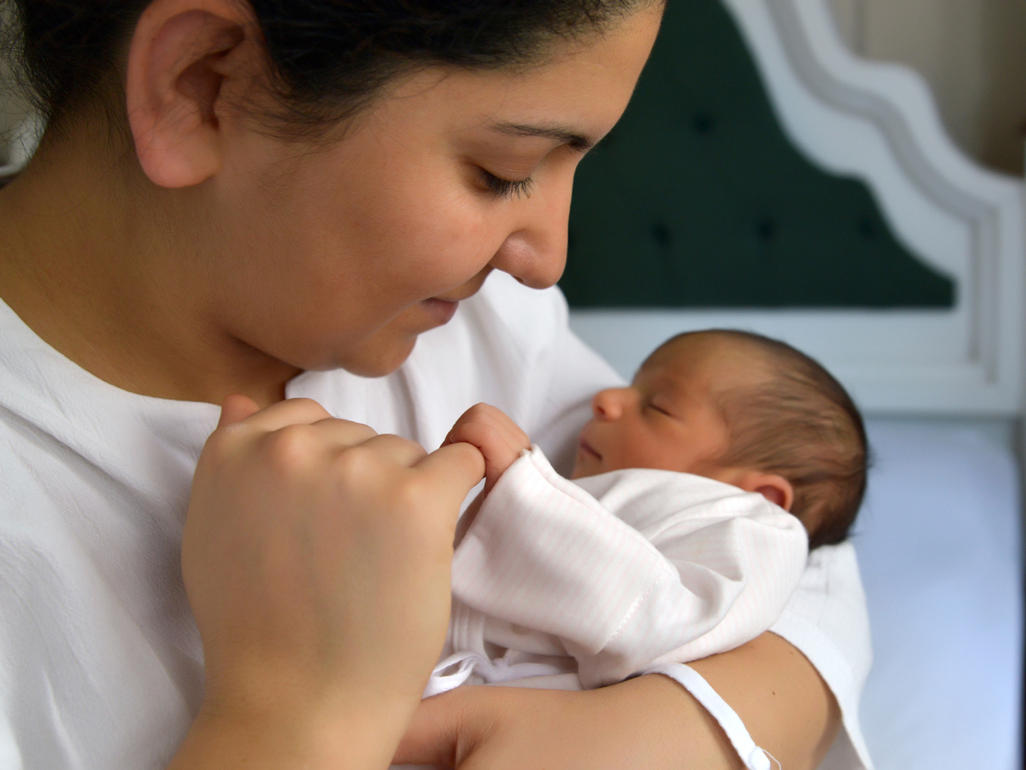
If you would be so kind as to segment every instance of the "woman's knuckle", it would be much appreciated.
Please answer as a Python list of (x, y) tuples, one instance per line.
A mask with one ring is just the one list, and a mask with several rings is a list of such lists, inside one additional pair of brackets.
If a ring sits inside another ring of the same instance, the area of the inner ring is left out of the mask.
[(355, 427), (355, 433), (358, 440), (365, 441), (375, 436), (379, 435), (371, 426), (361, 423), (352, 423)]
[(399, 508), (406, 511), (422, 508), (431, 498), (429, 487), (425, 480), (418, 475), (409, 474), (393, 487), (392, 497), (394, 504)]
[(229, 454), (233, 430), (231, 431), (232, 426), (217, 428), (208, 438), (203, 448), (202, 458), (206, 458), (208, 462), (212, 460), (219, 461)]
[(398, 436), (394, 436), (398, 443), (399, 443), (418, 460), (427, 456), (428, 452), (422, 445), (417, 442)]
[(290, 425), (268, 434), (264, 438), (263, 447), (269, 461), (274, 468), (281, 470), (287, 470), (294, 469), (305, 463), (311, 452), (313, 438), (308, 425)]
[(289, 399), (291, 403), (302, 408), (307, 409), (325, 411), (323, 406), (313, 399), (306, 397), (298, 397)]
[(347, 448), (338, 454), (334, 461), (333, 468), (336, 477), (342, 484), (352, 484), (367, 480), (372, 477), (378, 472), (379, 464), (375, 453), (361, 444)]

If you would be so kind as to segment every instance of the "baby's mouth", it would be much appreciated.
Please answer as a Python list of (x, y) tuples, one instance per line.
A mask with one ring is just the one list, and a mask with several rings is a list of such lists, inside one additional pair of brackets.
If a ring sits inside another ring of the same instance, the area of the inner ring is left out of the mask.
[(602, 458), (601, 454), (594, 449), (583, 437), (579, 442), (579, 447), (584, 453), (593, 457), (596, 459), (601, 460)]

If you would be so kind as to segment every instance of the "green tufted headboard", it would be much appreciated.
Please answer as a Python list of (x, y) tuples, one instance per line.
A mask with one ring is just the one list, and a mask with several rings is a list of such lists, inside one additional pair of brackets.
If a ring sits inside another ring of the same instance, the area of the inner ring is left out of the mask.
[(686, 0), (669, 4), (660, 36), (631, 104), (619, 125), (579, 167), (571, 216), (568, 266), (561, 285), (572, 307), (951, 307), (955, 301), (953, 280), (921, 262), (894, 238), (868, 188), (855, 178), (833, 175), (813, 166), (790, 143), (779, 126), (754, 63), (728, 11), (716, 0)]

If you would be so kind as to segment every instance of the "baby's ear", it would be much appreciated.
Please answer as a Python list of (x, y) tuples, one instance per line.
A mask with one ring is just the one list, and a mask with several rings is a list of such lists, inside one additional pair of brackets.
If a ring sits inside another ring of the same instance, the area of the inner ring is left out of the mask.
[(743, 472), (738, 479), (732, 482), (737, 486), (747, 491), (762, 494), (766, 499), (784, 509), (790, 511), (794, 498), (794, 492), (793, 487), (787, 479), (780, 475), (754, 470)]

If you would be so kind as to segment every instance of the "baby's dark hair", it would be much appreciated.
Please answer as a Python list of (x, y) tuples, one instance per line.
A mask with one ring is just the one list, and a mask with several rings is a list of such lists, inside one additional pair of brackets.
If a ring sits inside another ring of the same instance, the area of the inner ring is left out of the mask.
[(747, 345), (764, 357), (762, 363), (753, 355), (752, 365), (761, 376), (752, 386), (726, 387), (717, 395), (730, 432), (730, 448), (720, 461), (724, 466), (749, 467), (785, 477), (793, 487), (794, 495), (791, 511), (803, 522), (810, 536), (809, 548), (839, 543), (847, 538), (865, 494), (869, 461), (869, 449), (863, 420), (848, 392), (822, 365), (806, 354), (781, 341), (751, 332), (728, 329), (715, 329), (679, 335), (676, 340), (692, 334), (710, 334)]
[[(239, 0), (239, 6), (251, 8), (268, 52), (269, 78), (278, 106), (266, 121), (279, 136), (307, 137), (360, 111), (392, 78), (423, 66), (448, 65), (473, 69), (493, 69), (529, 65), (545, 55), (552, 40), (581, 38), (592, 32), (602, 32), (640, 8), (657, 4), (654, 0)], [(84, 101), (104, 96), (134, 25), (151, 0), (130, 0), (75, 3), (59, 0), (0, 0), (3, 24), (11, 19), (13, 10), (24, 35), (5, 34), (23, 64), (25, 80), (42, 115), (55, 123)]]

